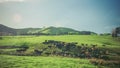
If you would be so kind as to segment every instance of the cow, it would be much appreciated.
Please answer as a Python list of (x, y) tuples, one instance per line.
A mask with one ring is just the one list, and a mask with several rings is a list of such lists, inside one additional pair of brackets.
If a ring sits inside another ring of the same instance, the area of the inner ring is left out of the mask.
[(35, 54), (40, 55), (41, 55), (43, 51), (41, 51), (36, 49), (34, 50)]
[(19, 48), (21, 49), (18, 49), (15, 51), (21, 53), (26, 51), (26, 49), (24, 48)]

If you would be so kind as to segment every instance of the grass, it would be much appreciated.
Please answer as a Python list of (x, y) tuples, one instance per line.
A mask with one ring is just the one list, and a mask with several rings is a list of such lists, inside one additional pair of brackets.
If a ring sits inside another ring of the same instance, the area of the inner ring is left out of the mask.
[[(12, 56), (4, 55), (0, 55), (0, 62), (1, 60), (0, 64), (0, 68), (99, 68), (99, 67), (94, 65), (89, 62), (89, 60), (85, 59), (76, 59), (78, 58), (74, 59), (76, 58), (72, 59), (74, 58), (59, 57), (54, 57), (56, 56), (50, 57), (44, 57), (38, 56), (40, 57), (36, 56), (38, 57), (32, 56)], [(104, 68), (106, 67), (101, 67)]]
[[(34, 49), (34, 47), (40, 46), (43, 41), (48, 40), (54, 40), (68, 42), (78, 42), (78, 45), (81, 45), (81, 43), (88, 44), (88, 45), (93, 44), (97, 44), (99, 48), (100, 47), (105, 49), (105, 48), (111, 51), (111, 54), (113, 51), (113, 54), (116, 53), (120, 54), (119, 50), (120, 48), (120, 39), (116, 39), (111, 37), (112, 36), (102, 36), (92, 35), (94, 36), (90, 35), (62, 35), (58, 36), (2, 36), (2, 39), (0, 39), (0, 46), (20, 46), (25, 44), (29, 46), (30, 47), (27, 51), (26, 53), (31, 53)], [(54, 56), (49, 57), (47, 56), (48, 57), (40, 56), (16, 56), (4, 55), (0, 55), (0, 68), (108, 68), (106, 67), (100, 66), (96, 66), (90, 63), (91, 62), (87, 59), (70, 58), (66, 57)], [(2, 52), (2, 50), (8, 52), (13, 52), (17, 49), (0, 49)], [(105, 47), (101, 45), (106, 45)]]
[(80, 43), (91, 44), (96, 44), (100, 46), (102, 45), (106, 45), (110, 47), (119, 47), (120, 45), (120, 41), (119, 43), (120, 40), (117, 41), (112, 38), (113, 37), (107, 36), (98, 36), (84, 35), (62, 35), (60, 36), (4, 36), (2, 40), (0, 40), (0, 45), (21, 45), (25, 43), (26, 43), (30, 46), (35, 46), (36, 44), (40, 44), (41, 43), (45, 40), (54, 40), (68, 42), (78, 42), (78, 45), (82, 44)]

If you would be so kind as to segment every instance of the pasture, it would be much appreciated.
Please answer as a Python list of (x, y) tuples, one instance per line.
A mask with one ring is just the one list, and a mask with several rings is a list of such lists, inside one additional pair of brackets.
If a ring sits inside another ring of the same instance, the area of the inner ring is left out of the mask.
[(31, 56), (33, 57), (29, 56), (11, 56), (4, 55), (0, 56), (0, 62), (1, 60), (0, 64), (0, 68), (98, 68), (98, 67), (92, 64), (87, 60), (83, 59), (76, 59), (78, 58), (74, 59), (76, 58), (72, 59), (74, 58), (59, 57), (54, 57), (56, 56), (50, 57), (46, 57), (36, 56), (38, 57)]
[(81, 43), (90, 44), (88, 45), (93, 44), (97, 44), (98, 46), (107, 45), (109, 47), (120, 47), (120, 39), (115, 39), (110, 36), (103, 36), (89, 35), (62, 35), (58, 36), (3, 36), (1, 40), (0, 41), (0, 45), (5, 45), (3, 46), (7, 45), (11, 46), (9, 45), (15, 45), (16, 46), (20, 45), (24, 43), (26, 43), (30, 46), (34, 46), (41, 43), (46, 40), (54, 40), (68, 42), (78, 42), (78, 45), (80, 45)]
[[(60, 35), (58, 36), (2, 36), (0, 39), (0, 62), (0, 67), (3, 68), (37, 68), (109, 68), (109, 67), (111, 68), (116, 67), (114, 68), (119, 68), (120, 61), (120, 50), (119, 52), (120, 46), (120, 39), (118, 38), (113, 38), (110, 36), (106, 36), (88, 35)], [(90, 48), (92, 44), (97, 45), (97, 48), (104, 51), (104, 50), (108, 50), (109, 51), (109, 55), (107, 55), (109, 58), (109, 60), (91, 58), (91, 59), (86, 58), (82, 59), (78, 57), (64, 56), (59, 55), (55, 55), (51, 53), (51, 55), (46, 55), (45, 51), (46, 52), (52, 52), (52, 50), (54, 50), (58, 52), (61, 52), (61, 49), (52, 47), (50, 48), (47, 47), (52, 44), (47, 45), (43, 44), (42, 43), (46, 40), (53, 40), (67, 42), (67, 43), (72, 42), (77, 42), (76, 46), (81, 46), (81, 44), (87, 44)], [(46, 48), (47, 48), (41, 55), (37, 53), (37, 56), (34, 52), (37, 47), (38, 51), (39, 52), (40, 52), (39, 50)], [(21, 46), (28, 49), (24, 52), (16, 52)], [(17, 56), (20, 55), (22, 56)], [(10, 46), (12, 47), (9, 47)]]

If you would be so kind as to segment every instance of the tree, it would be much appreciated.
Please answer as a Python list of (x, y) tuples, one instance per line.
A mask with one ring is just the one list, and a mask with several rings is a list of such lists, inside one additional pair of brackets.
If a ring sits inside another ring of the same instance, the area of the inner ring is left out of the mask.
[(113, 29), (112, 33), (112, 37), (118, 37), (118, 36), (120, 33), (120, 27), (115, 27), (117, 28)]

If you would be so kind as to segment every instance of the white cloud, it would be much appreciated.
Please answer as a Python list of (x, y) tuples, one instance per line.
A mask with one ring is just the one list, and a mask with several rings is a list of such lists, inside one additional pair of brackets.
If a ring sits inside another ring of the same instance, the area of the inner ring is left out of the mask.
[(0, 0), (0, 3), (13, 2), (22, 2), (20, 3), (24, 2), (27, 2), (33, 4), (35, 4), (47, 1), (48, 0)]
[(25, 2), (27, 0), (0, 0), (0, 3), (11, 2)]

